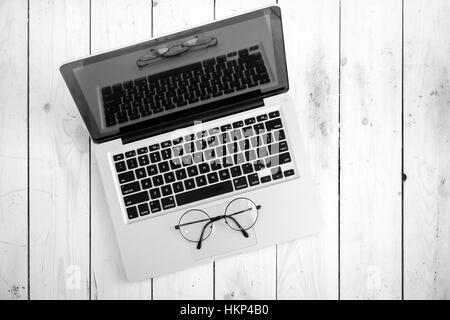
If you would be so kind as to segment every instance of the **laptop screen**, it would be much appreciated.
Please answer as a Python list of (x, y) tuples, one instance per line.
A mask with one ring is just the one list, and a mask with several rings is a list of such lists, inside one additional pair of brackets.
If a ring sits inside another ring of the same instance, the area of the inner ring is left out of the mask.
[(288, 85), (280, 11), (279, 7), (274, 6), (197, 27), (112, 51), (92, 56), (65, 64), (61, 68), (61, 72), (80, 112), (94, 142), (100, 142), (117, 138), (125, 131), (129, 131), (144, 125), (148, 127), (156, 121), (163, 124), (166, 119), (181, 116), (187, 112), (193, 114), (201, 107), (210, 106), (211, 110), (222, 102), (259, 96), (263, 97), (287, 89)]

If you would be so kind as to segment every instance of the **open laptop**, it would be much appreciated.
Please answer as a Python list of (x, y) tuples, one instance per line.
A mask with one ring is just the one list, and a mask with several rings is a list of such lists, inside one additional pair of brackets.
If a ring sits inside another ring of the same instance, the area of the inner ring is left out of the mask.
[(294, 106), (288, 94), (288, 79), (280, 7), (271, 6), (199, 26), (64, 64), (61, 72), (92, 139), (127, 278), (135, 281), (177, 271), (231, 254), (265, 247), (315, 233), (321, 226), (318, 202), (310, 175)]

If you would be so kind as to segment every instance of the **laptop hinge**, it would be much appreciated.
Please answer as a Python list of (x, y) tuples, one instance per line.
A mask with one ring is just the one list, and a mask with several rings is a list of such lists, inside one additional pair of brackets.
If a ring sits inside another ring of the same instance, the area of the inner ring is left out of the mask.
[(263, 106), (264, 104), (263, 98), (261, 97), (255, 99), (238, 102), (217, 107), (213, 110), (207, 108), (203, 111), (185, 115), (179, 118), (166, 121), (159, 121), (159, 123), (151, 123), (149, 122), (147, 127), (127, 134), (124, 133), (121, 138), (123, 144), (127, 144), (147, 138), (179, 129), (191, 126), (198, 123), (199, 121), (204, 122), (227, 116), (240, 112)]

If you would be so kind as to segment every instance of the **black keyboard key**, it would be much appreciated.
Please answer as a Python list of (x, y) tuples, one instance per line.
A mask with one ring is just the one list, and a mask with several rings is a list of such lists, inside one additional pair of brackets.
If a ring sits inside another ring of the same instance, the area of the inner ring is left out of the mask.
[(150, 176), (154, 175), (158, 173), (157, 165), (151, 165), (147, 166), (147, 172), (149, 176)]
[(196, 165), (193, 165), (187, 168), (187, 172), (189, 176), (189, 177), (193, 177), (198, 175), (199, 174), (198, 169)]
[(127, 171), (129, 172), (124, 172), (119, 174), (118, 177), (119, 181), (121, 184), (135, 180), (135, 177), (133, 171)]
[(156, 163), (160, 161), (161, 161), (161, 156), (159, 152), (157, 151), (158, 152), (154, 152), (150, 153), (150, 159), (152, 163)]
[(138, 163), (136, 159), (137, 158), (132, 158), (127, 160), (127, 166), (129, 170), (133, 169), (138, 167)]
[(169, 196), (171, 197), (162, 198), (161, 201), (162, 206), (164, 210), (167, 210), (175, 207), (175, 200), (173, 196)]
[(144, 192), (141, 192), (129, 195), (124, 197), (124, 201), (126, 206), (129, 206), (137, 204), (148, 201), (149, 200), (149, 196), (147, 191), (142, 191)]
[(280, 118), (275, 118), (277, 119), (270, 120), (266, 122), (265, 121), (265, 126), (268, 132), (269, 131), (279, 129), (282, 127), (282, 123)]
[(159, 148), (159, 144), (152, 144), (154, 145), (150, 145), (149, 148), (150, 151), (154, 151), (159, 150), (160, 146)]
[(242, 165), (242, 170), (244, 174), (249, 174), (253, 172), (253, 168), (252, 164), (248, 163), (246, 163)]
[(242, 121), (237, 121), (233, 123), (233, 128), (240, 128), (244, 126), (244, 122), (241, 120)]
[(254, 167), (255, 172), (256, 171), (259, 171), (265, 168), (265, 165), (263, 160), (258, 160), (253, 163)]
[(182, 142), (183, 142), (183, 137), (180, 137), (176, 138), (172, 140), (173, 145), (176, 145)]
[(137, 179), (141, 179), (146, 177), (147, 176), (145, 168), (139, 168), (135, 170), (135, 172)]
[(226, 180), (230, 178), (230, 174), (228, 169), (224, 169), (219, 171), (220, 180)]
[(153, 179), (153, 183), (155, 186), (159, 186), (163, 184), (164, 184), (163, 177), (162, 175), (156, 175), (158, 176), (154, 176)]
[(133, 151), (129, 151), (125, 153), (126, 158), (128, 158), (136, 156), (136, 151), (132, 150)]
[(172, 190), (171, 185), (163, 185), (161, 188), (161, 192), (163, 196), (167, 196), (171, 194), (172, 194)]
[(256, 134), (260, 134), (266, 132), (264, 123), (258, 123), (253, 126), (253, 127)]
[(116, 171), (119, 173), (124, 171), (128, 169), (127, 168), (126, 165), (124, 161), (120, 161), (120, 162), (115, 163)]
[(166, 172), (170, 170), (170, 167), (169, 162), (165, 161), (163, 162), (161, 162), (158, 164), (159, 172), (162, 173)]
[(258, 118), (256, 118), (258, 122), (260, 122), (268, 120), (268, 118), (267, 114), (263, 114), (258, 116), (256, 117)]
[(261, 176), (261, 181), (262, 183), (266, 183), (271, 181), (271, 177), (269, 176), (263, 176), (262, 178)]
[(228, 130), (232, 129), (232, 128), (231, 124), (225, 124), (227, 125), (222, 125), (220, 128), (222, 132), (224, 132)]
[(272, 112), (271, 112), (267, 115), (269, 115), (269, 118), (276, 118), (280, 116), (280, 115), (279, 111), (274, 111)]
[(272, 179), (275, 180), (281, 179), (283, 176), (283, 175), (282, 171), (280, 167), (274, 167), (276, 168), (272, 168), (271, 171)]
[(256, 119), (253, 117), (251, 118), (249, 118), (244, 121), (245, 125), (250, 125), (256, 123)]
[(217, 159), (215, 160), (210, 162), (210, 166), (212, 171), (216, 171), (221, 169), (222, 167), (221, 163), (219, 159)]
[(122, 190), (122, 194), (125, 195), (136, 192), (141, 191), (141, 186), (140, 186), (138, 181), (133, 182), (129, 183), (128, 183), (121, 186), (120, 187)]
[(144, 216), (150, 214), (150, 210), (148, 204), (146, 203), (141, 203), (143, 204), (139, 204), (138, 207), (140, 216)]
[(219, 178), (216, 172), (212, 172), (208, 174), (207, 175), (208, 183), (211, 184), (218, 182)]
[(150, 162), (148, 157), (145, 153), (145, 155), (138, 156), (139, 165), (141, 166), (145, 166), (149, 164)]
[(118, 154), (113, 156), (113, 160), (116, 161), (122, 160), (124, 159), (124, 155), (122, 154)]
[(203, 186), (207, 184), (206, 176), (204, 175), (200, 175), (202, 176), (198, 176), (194, 179), (196, 180), (197, 187), (199, 187)]
[(160, 189), (158, 188), (154, 188), (149, 191), (150, 197), (153, 199), (157, 199), (161, 197)]
[(181, 160), (178, 158), (174, 158), (176, 159), (172, 159), (169, 161), (171, 169), (174, 170), (181, 168), (182, 164), (181, 165)]
[(247, 180), (245, 176), (241, 176), (243, 177), (240, 177), (233, 179), (233, 183), (235, 188), (235, 190), (240, 190), (245, 188), (248, 187)]
[(288, 149), (287, 142), (285, 141), (280, 141), (282, 142), (272, 144), (268, 146), (269, 151), (271, 155), (272, 155), (284, 152), (289, 150)]
[(166, 184), (171, 183), (175, 181), (175, 176), (173, 172), (168, 172), (164, 174), (164, 179)]
[(250, 186), (254, 186), (259, 184), (260, 183), (259, 180), (258, 174), (254, 173), (255, 174), (251, 174), (247, 176), (248, 182)]
[(231, 176), (233, 177), (237, 177), (243, 174), (242, 173), (240, 166), (233, 166), (235, 167), (230, 168)]
[(165, 141), (161, 143), (161, 147), (164, 148), (166, 148), (172, 146), (172, 142), (169, 140), (170, 141)]
[(177, 203), (179, 206), (187, 204), (212, 197), (231, 192), (233, 191), (233, 187), (231, 181), (228, 180), (223, 182), (196, 189), (191, 191), (175, 195)]
[(138, 155), (147, 153), (148, 152), (148, 148), (146, 147), (142, 147), (144, 148), (139, 148), (137, 151)]
[(280, 130), (273, 133), (273, 134), (275, 141), (279, 141), (287, 139), (286, 138), (286, 136), (284, 130)]
[(143, 190), (144, 190), (148, 189), (152, 187), (151, 179), (150, 178), (146, 178), (146, 179), (141, 180), (141, 185)]
[(176, 193), (182, 192), (184, 191), (184, 187), (182, 182), (177, 182), (172, 185), (173, 187), (173, 191)]
[(210, 170), (208, 163), (202, 163), (198, 165), (199, 168), (199, 172), (202, 174), (208, 173)]
[(177, 179), (177, 180), (181, 180), (186, 178), (187, 177), (186, 170), (183, 168), (180, 169), (175, 171), (175, 172)]
[(195, 182), (193, 178), (189, 178), (191, 179), (186, 179), (184, 182), (185, 189), (188, 190), (195, 188)]
[(294, 169), (290, 169), (285, 171), (284, 172), (284, 177), (294, 176), (293, 175), (295, 174)]
[(127, 208), (127, 214), (129, 219), (133, 219), (138, 217), (139, 215), (136, 207), (135, 206)]
[(172, 153), (171, 151), (173, 150), (169, 149), (165, 149), (161, 151), (162, 159), (165, 160), (170, 159), (172, 157)]
[(155, 200), (150, 202), (150, 208), (152, 213), (156, 213), (161, 211), (161, 206), (159, 200)]

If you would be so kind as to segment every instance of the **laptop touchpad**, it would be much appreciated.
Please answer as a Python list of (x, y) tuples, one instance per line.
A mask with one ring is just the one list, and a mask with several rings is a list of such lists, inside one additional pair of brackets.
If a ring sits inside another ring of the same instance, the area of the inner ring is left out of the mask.
[[(219, 255), (230, 253), (234, 251), (252, 246), (257, 243), (256, 234), (253, 228), (247, 229), (248, 237), (245, 237), (241, 231), (235, 230), (236, 226), (230, 222), (231, 228), (223, 219), (213, 222), (213, 228), (211, 234), (202, 243), (201, 249), (197, 249), (197, 246), (192, 246), (191, 250), (193, 257), (193, 259), (197, 261)], [(228, 203), (223, 203), (223, 204), (203, 209), (212, 217), (219, 216), (224, 214), (224, 211)], [(241, 213), (239, 218), (243, 223), (244, 226), (247, 219), (250, 226), (252, 218), (250, 213)], [(240, 208), (244, 210), (248, 208)]]

